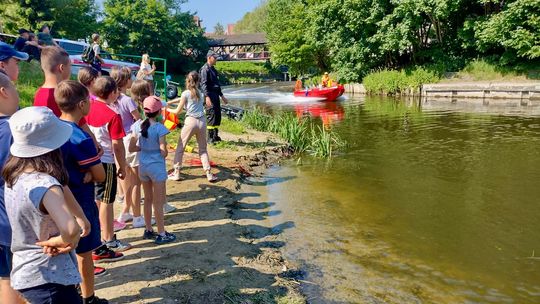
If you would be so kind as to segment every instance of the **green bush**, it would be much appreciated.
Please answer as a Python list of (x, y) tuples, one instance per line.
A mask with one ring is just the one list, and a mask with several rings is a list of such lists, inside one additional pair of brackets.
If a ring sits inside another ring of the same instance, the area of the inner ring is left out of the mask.
[(421, 85), (428, 83), (435, 83), (439, 81), (440, 79), (436, 72), (430, 71), (421, 67), (420, 67), (410, 72), (410, 73), (407, 77), (407, 84), (409, 88), (416, 89), (420, 88)]
[(410, 71), (384, 70), (371, 73), (364, 77), (363, 82), (365, 89), (372, 94), (381, 94), (394, 95), (402, 93), (409, 89), (416, 90), (422, 85), (428, 83), (438, 82), (440, 78), (435, 72), (420, 67)]

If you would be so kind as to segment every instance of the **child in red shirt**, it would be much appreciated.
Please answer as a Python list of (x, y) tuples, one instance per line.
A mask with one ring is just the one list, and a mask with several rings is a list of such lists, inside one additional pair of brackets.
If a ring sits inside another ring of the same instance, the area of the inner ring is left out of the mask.
[[(41, 67), (44, 73), (45, 78), (45, 82), (38, 90), (34, 98), (34, 106), (45, 106), (52, 110), (57, 117), (60, 117), (61, 111), (56, 102), (54, 96), (55, 89), (59, 82), (70, 79), (71, 69), (71, 62), (69, 56), (66, 51), (59, 47), (51, 46), (43, 48), (41, 52)], [(84, 117), (79, 123), (80, 127), (91, 136), (100, 155), (103, 153), (100, 146), (91, 132)]]
[[(126, 166), (125, 149), (123, 141), (125, 134), (122, 122), (120, 115), (109, 107), (111, 103), (115, 102), (119, 95), (119, 92), (115, 80), (108, 76), (103, 76), (96, 79), (94, 85), (96, 96), (96, 100), (92, 101), (89, 114), (87, 115), (86, 119), (91, 130), (94, 134), (98, 142), (103, 148), (103, 154), (101, 158), (106, 174), (106, 180), (102, 183), (96, 183), (96, 202), (99, 206), (100, 218), (100, 222), (102, 230), (102, 239), (105, 241), (108, 248), (116, 252), (121, 252), (130, 249), (131, 245), (118, 241), (114, 233), (114, 211), (113, 204), (115, 200), (117, 189), (117, 175), (120, 179), (124, 179)], [(94, 260), (100, 259), (95, 255)]]

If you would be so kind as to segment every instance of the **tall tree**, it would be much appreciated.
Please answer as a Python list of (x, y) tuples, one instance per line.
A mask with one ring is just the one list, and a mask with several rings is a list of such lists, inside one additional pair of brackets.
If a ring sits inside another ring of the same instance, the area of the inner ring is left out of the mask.
[(268, 1), (263, 1), (260, 5), (251, 12), (246, 13), (241, 20), (236, 23), (235, 28), (235, 32), (240, 34), (247, 33), (255, 33), (264, 32), (264, 27), (268, 17)]
[(214, 34), (217, 35), (224, 35), (225, 33), (224, 26), (220, 23), (218, 22), (214, 27)]
[(317, 68), (317, 59), (314, 45), (309, 42), (305, 34), (306, 29), (309, 25), (309, 21), (305, 12), (307, 8), (301, 1), (279, 0), (271, 0), (268, 4), (268, 18), (265, 25), (265, 29), (269, 43), (273, 62), (278, 65), (285, 65), (289, 67), (291, 72), (298, 75), (308, 72), (312, 68)]
[(151, 56), (169, 59), (169, 67), (178, 72), (184, 72), (191, 68), (190, 64), (196, 56), (202, 56), (204, 50), (208, 48), (206, 40), (201, 29), (196, 26), (193, 21), (193, 15), (176, 10), (171, 4), (178, 5), (178, 3), (164, 0), (105, 0), (105, 16), (103, 22), (103, 34), (111, 49), (118, 53), (124, 53), (138, 55), (148, 52)]
[(46, 24), (50, 26), (54, 36), (59, 36), (72, 39), (85, 38), (95, 31), (97, 26), (98, 8), (93, 0), (28, 0), (16, 1), (10, 0), (2, 4), (2, 10), (0, 10), (0, 20), (6, 21), (2, 24), (6, 32), (16, 33), (17, 29), (23, 27), (32, 30), (36, 30), (43, 25)]
[(503, 63), (510, 63), (519, 60), (540, 60), (540, 0), (518, 0), (511, 3), (509, 3), (498, 12), (485, 19), (479, 20), (475, 25), (475, 37), (477, 40), (477, 49), (482, 52), (487, 53), (499, 53), (502, 55)]
[(53, 3), (52, 13), (54, 21), (53, 26), (53, 30), (55, 35), (65, 38), (72, 39), (89, 38), (91, 34), (99, 31), (99, 25), (97, 20), (99, 15), (99, 9), (94, 0), (51, 0)]

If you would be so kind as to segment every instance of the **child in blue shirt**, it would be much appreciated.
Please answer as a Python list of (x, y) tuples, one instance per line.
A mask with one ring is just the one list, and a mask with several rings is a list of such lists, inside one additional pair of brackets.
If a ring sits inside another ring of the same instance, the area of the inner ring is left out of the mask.
[[(144, 216), (146, 227), (143, 236), (144, 239), (155, 239), (156, 244), (163, 244), (172, 242), (176, 240), (176, 236), (164, 230), (164, 219), (163, 206), (166, 201), (166, 186), (167, 174), (165, 162), (168, 153), (166, 145), (166, 136), (169, 132), (165, 126), (157, 121), (162, 108), (162, 102), (157, 96), (149, 96), (143, 100), (143, 106), (146, 118), (141, 124), (134, 125), (133, 132), (129, 148), (130, 152), (136, 152), (140, 151), (139, 158), (139, 177), (142, 183), (145, 195)], [(152, 206), (153, 206), (158, 232), (156, 236), (151, 224)]]
[(55, 100), (62, 112), (60, 119), (72, 126), (73, 132), (68, 140), (61, 148), (64, 164), (69, 176), (68, 186), (80, 205), (91, 226), (90, 234), (81, 238), (76, 249), (78, 266), (82, 281), (80, 286), (84, 304), (105, 304), (109, 302), (94, 296), (94, 263), (92, 259), (92, 251), (101, 246), (99, 212), (95, 203), (94, 182), (103, 182), (105, 178), (105, 171), (91, 136), (79, 127), (80, 120), (88, 114), (90, 108), (89, 93), (85, 86), (76, 81), (68, 80), (60, 83), (54, 93)]

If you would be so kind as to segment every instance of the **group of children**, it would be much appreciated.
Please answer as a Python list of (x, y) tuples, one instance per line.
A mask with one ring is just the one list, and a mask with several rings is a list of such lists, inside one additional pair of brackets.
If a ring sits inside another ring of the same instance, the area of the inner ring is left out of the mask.
[[(191, 72), (186, 79), (186, 90), (180, 99), (170, 103), (179, 103), (178, 107), (169, 110), (176, 114), (186, 109), (186, 119), (175, 155), (173, 173), (168, 176), (165, 160), (168, 154), (166, 138), (170, 131), (160, 122), (163, 108), (169, 106), (153, 95), (152, 85), (143, 79), (133, 82), (130, 68), (114, 68), (109, 76), (100, 76), (98, 71), (90, 67), (81, 68), (78, 74), (78, 81), (70, 80), (71, 66), (68, 54), (60, 47), (51, 46), (42, 48), (41, 65), (46, 80), (35, 94), (34, 106), (19, 110), (19, 96), (12, 82), (16, 80), (16, 68), (0, 70), (0, 166), (2, 173), (0, 197), (0, 224), (2, 231), (0, 242), (1, 277), (0, 296), (9, 303), (22, 303), (21, 296), (30, 303), (109, 303), (94, 296), (94, 278), (105, 273), (105, 269), (94, 266), (94, 262), (108, 262), (120, 260), (131, 245), (118, 239), (115, 232), (124, 229), (130, 220), (134, 228), (144, 228), (143, 238), (152, 240), (158, 245), (174, 242), (177, 236), (165, 230), (164, 214), (175, 209), (166, 203), (166, 180), (179, 180), (184, 148), (194, 134), (197, 138), (199, 153), (208, 181), (213, 182), (217, 180), (211, 172), (206, 140), (206, 123), (204, 115), (204, 97), (199, 88), (199, 78), (197, 72)], [(119, 200), (125, 202), (121, 214), (115, 220), (113, 203)], [(22, 53), (8, 49), (9, 59), (24, 60)], [(144, 192), (144, 211), (141, 215), (141, 185)], [(4, 60), (0, 48), (0, 63)]]

